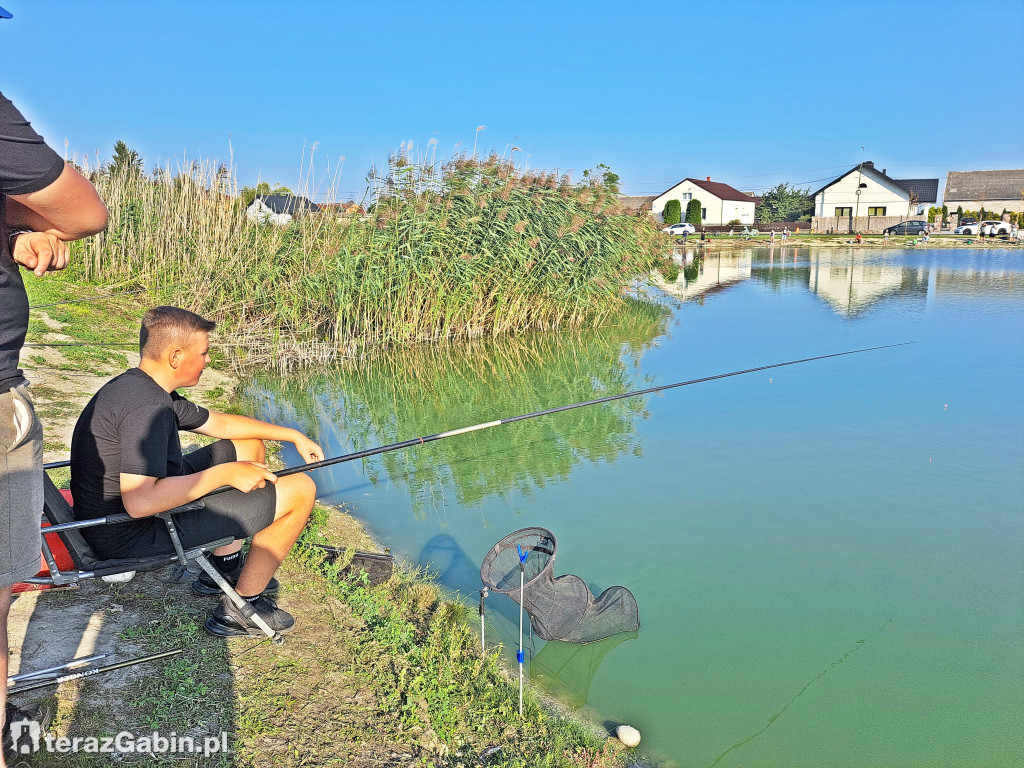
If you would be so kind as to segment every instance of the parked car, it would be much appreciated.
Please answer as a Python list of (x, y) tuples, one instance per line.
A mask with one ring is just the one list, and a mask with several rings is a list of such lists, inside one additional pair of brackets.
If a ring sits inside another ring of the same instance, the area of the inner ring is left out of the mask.
[(993, 220), (983, 220), (985, 221), (965, 224), (957, 227), (954, 231), (955, 234), (970, 235), (978, 235), (980, 232), (986, 235), (999, 234), (1009, 234), (1010, 230), (1010, 226), (1005, 222)]
[(918, 235), (926, 233), (931, 228), (926, 220), (908, 220), (884, 229), (884, 234), (895, 235)]
[(676, 223), (662, 229), (662, 231), (672, 235), (696, 234), (695, 226), (689, 223)]

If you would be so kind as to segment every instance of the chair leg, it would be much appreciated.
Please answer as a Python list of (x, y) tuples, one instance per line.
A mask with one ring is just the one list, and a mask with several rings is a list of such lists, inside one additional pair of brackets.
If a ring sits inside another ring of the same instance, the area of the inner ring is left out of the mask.
[(210, 561), (202, 550), (191, 550), (184, 555), (189, 559), (196, 561), (200, 566), (214, 581), (222, 591), (243, 614), (246, 618), (250, 619), (276, 644), (282, 644), (284, 639), (282, 635), (271, 628), (265, 621), (246, 600), (242, 598)]

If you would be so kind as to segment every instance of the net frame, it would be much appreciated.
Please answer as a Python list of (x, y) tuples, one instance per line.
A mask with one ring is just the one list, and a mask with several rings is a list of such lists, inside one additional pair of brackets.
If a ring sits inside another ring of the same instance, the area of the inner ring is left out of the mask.
[[(635, 598), (629, 590), (621, 586), (609, 587), (596, 599), (584, 581), (577, 576), (569, 574), (554, 578), (553, 567), (557, 549), (557, 540), (550, 530), (539, 527), (527, 527), (509, 534), (489, 550), (481, 566), (481, 581), (490, 590), (508, 595), (530, 615), (533, 631), (544, 640), (560, 640), (578, 643), (594, 642), (618, 633), (639, 630), (638, 607)], [(520, 549), (527, 555), (523, 566), (525, 583), (520, 590)]]

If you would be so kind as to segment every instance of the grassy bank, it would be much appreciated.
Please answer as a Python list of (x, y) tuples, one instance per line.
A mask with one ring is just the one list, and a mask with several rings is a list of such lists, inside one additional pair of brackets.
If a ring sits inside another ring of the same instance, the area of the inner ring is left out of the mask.
[[(903, 248), (907, 247), (930, 248), (1005, 248), (1024, 249), (1024, 241), (1012, 241), (1007, 238), (988, 238), (983, 241), (976, 236), (952, 235), (932, 235), (927, 242), (920, 236), (891, 236), (887, 239), (882, 235), (862, 235), (862, 242), (858, 244), (853, 234), (815, 234), (811, 233), (791, 234), (784, 244), (778, 234), (773, 244), (767, 232), (755, 237), (748, 238), (740, 236), (716, 235), (707, 241), (706, 248), (729, 248), (774, 247), (787, 248), (795, 246), (834, 247), (861, 246), (871, 248)], [(674, 246), (699, 247), (699, 239), (690, 236), (685, 242), (681, 237), (673, 238)]]
[[(22, 670), (44, 667), (32, 649), (44, 641), (62, 661), (82, 653), (82, 626), (100, 627), (95, 649), (111, 651), (116, 661), (177, 648), (181, 656), (133, 668), (132, 675), (101, 675), (14, 699), (22, 707), (41, 705), (55, 714), (48, 731), (62, 737), (176, 732), (202, 739), (226, 732), (233, 752), (205, 757), (121, 755), (119, 761), (171, 766), (267, 767), (311, 765), (364, 766), (587, 766), (597, 768), (624, 765), (630, 754), (564, 713), (545, 707), (534, 692), (527, 690), (524, 718), (518, 717), (518, 691), (495, 649), (483, 659), (466, 608), (420, 573), (401, 569), (389, 582), (375, 587), (339, 576), (340, 565), (325, 562), (316, 543), (372, 550), (376, 546), (346, 512), (319, 506), (299, 545), (281, 569), (282, 605), (298, 617), (298, 627), (281, 647), (250, 638), (226, 641), (207, 635), (200, 627), (213, 601), (193, 596), (187, 586), (192, 577), (168, 569), (121, 584), (90, 583), (78, 591), (17, 598), (36, 600), (27, 622), (29, 633), (18, 652)], [(140, 307), (153, 299), (132, 295), (71, 304), (95, 289), (55, 276), (29, 281), (34, 343), (132, 343)], [(99, 384), (132, 361), (126, 347), (35, 347), (27, 350), (35, 391), (51, 390), (54, 397), (39, 409), (48, 437), (60, 407), (77, 412)], [(35, 755), (33, 766), (109, 766), (110, 754)], [(195, 399), (224, 410), (229, 386), (214, 386)]]
[(168, 174), (154, 179), (137, 174), (95, 175), (95, 182), (110, 210), (110, 229), (76, 248), (83, 277), (100, 284), (162, 286), (176, 303), (220, 320), (242, 357), (264, 361), (270, 352), (323, 360), (369, 345), (501, 334), (529, 329), (573, 328), (598, 324), (621, 307), (623, 289), (663, 258), (667, 241), (650, 221), (620, 213), (613, 192), (600, 181), (574, 185), (567, 176), (525, 171), (496, 155), (483, 160), (459, 157), (442, 166), (410, 164), (399, 155), (380, 178), (375, 210), (366, 216), (341, 216), (333, 211), (302, 216), (285, 228), (247, 221), (241, 198), (227, 196), (225, 178), (198, 164), (172, 180)]

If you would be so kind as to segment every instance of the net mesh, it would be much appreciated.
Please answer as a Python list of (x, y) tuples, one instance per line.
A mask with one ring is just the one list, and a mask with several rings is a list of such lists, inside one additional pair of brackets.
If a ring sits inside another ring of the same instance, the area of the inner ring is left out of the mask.
[[(531, 527), (514, 532), (497, 543), (487, 554), (481, 567), (481, 581), (491, 590), (505, 594), (521, 605), (529, 614), (534, 632), (544, 640), (560, 640), (578, 643), (589, 643), (622, 632), (636, 631), (639, 627), (638, 606), (632, 593), (623, 586), (610, 587), (595, 598), (584, 581), (575, 575), (552, 576), (557, 543), (554, 536), (547, 528)], [(520, 589), (520, 548), (527, 555), (524, 567), (525, 588)]]

